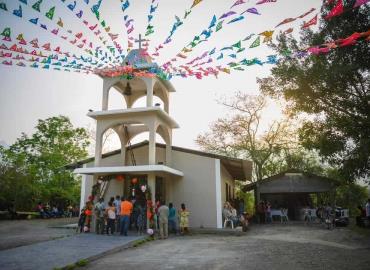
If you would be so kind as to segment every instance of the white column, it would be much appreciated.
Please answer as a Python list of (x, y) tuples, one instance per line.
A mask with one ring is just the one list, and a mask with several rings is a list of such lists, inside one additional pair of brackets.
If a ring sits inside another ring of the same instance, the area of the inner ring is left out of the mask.
[(119, 137), (121, 145), (121, 157), (122, 165), (125, 166), (126, 164), (126, 146), (129, 139), (130, 138), (126, 138), (126, 135), (123, 127), (121, 125), (120, 127), (115, 129), (115, 130)]
[(124, 166), (128, 165), (126, 163), (126, 141), (122, 142), (124, 143), (121, 142), (121, 155), (122, 165)]
[(164, 110), (168, 115), (169, 113), (169, 102), (168, 101), (164, 103)]
[(168, 115), (169, 113), (169, 109), (170, 93), (166, 90), (163, 91), (165, 92), (164, 95), (165, 95), (164, 102), (164, 107), (165, 113), (166, 111)]
[(151, 199), (153, 203), (154, 205), (155, 203), (155, 192), (156, 192), (155, 188), (155, 184), (156, 178), (154, 173), (150, 173), (149, 175), (148, 173), (148, 186), (150, 187), (151, 193)]
[[(156, 193), (155, 186), (156, 178), (154, 173), (151, 173), (147, 175), (147, 182), (149, 189), (150, 187), (151, 195), (151, 199), (153, 206), (153, 210), (155, 207), (155, 191)], [(149, 228), (149, 219), (147, 219), (147, 228)], [(158, 225), (154, 224), (154, 228), (158, 227), (156, 226)]]
[(153, 105), (154, 86), (154, 79), (150, 78), (144, 78), (145, 84), (146, 82), (147, 94), (147, 107), (152, 107)]
[(109, 81), (106, 79), (104, 79), (103, 84), (103, 91), (102, 104), (102, 108), (103, 112), (104, 110), (108, 110), (109, 94), (109, 90), (111, 85)]
[(101, 163), (102, 151), (102, 135), (101, 129), (99, 123), (97, 123), (96, 133), (96, 137), (95, 154), (95, 167), (99, 167)]
[(166, 152), (165, 156), (166, 160), (166, 164), (167, 166), (171, 166), (172, 160), (172, 129), (169, 128), (168, 133), (169, 133), (169, 137), (166, 143)]
[(156, 125), (154, 120), (153, 120), (148, 127), (149, 129), (149, 149), (148, 164), (151, 165), (155, 165), (156, 163)]
[[(84, 174), (81, 178), (81, 185), (80, 202), (80, 209), (81, 209), (85, 206), (85, 202), (87, 201), (88, 194), (87, 196), (88, 188), (88, 176)], [(87, 167), (85, 163), (83, 166), (83, 168), (85, 168)]]
[(219, 159), (215, 159), (215, 174), (216, 200), (216, 216), (217, 228), (222, 228), (222, 208), (221, 189), (221, 166), (220, 161)]

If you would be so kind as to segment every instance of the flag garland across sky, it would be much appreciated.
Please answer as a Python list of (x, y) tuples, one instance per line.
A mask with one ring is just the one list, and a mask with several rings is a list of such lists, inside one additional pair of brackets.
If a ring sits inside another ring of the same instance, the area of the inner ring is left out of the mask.
[[(300, 29), (306, 29), (318, 24), (319, 20), (330, 20), (353, 8), (360, 8), (370, 2), (370, 0), (356, 0), (354, 6), (348, 6), (344, 0), (325, 0), (324, 4), (333, 5), (332, 10), (322, 19), (316, 8), (312, 8), (295, 17), (286, 18), (276, 25), (259, 33), (250, 33), (243, 39), (230, 41), (230, 45), (220, 48), (207, 42), (223, 31), (234, 31), (239, 29), (238, 24), (249, 16), (264, 17), (259, 7), (263, 5), (273, 6), (279, 0), (230, 0), (230, 8), (219, 14), (210, 14), (209, 26), (199, 31), (199, 35), (189, 38), (189, 43), (184, 45), (180, 52), (164, 61), (160, 66), (156, 64), (146, 65), (136, 65), (135, 61), (122, 63), (126, 56), (134, 47), (135, 42), (140, 43), (139, 59), (150, 59), (154, 62), (158, 57), (166, 53), (166, 47), (176, 40), (176, 31), (185, 24), (195, 9), (201, 5), (205, 5), (211, 0), (193, 0), (191, 6), (185, 10), (183, 16), (173, 15), (175, 20), (169, 27), (169, 33), (163, 42), (155, 44), (148, 39), (134, 39), (134, 30), (139, 27), (129, 13), (131, 6), (138, 3), (131, 0), (120, 0), (120, 5), (116, 8), (121, 10), (123, 35), (119, 33), (113, 33), (107, 17), (103, 18), (102, 5), (116, 5), (110, 1), (96, 0), (56, 0), (52, 1), (36, 0), (0, 0), (0, 17), (3, 12), (18, 18), (22, 23), (32, 25), (50, 33), (48, 42), (40, 42), (41, 38), (31, 33), (25, 33), (11, 25), (0, 25), (1, 44), (0, 49), (0, 63), (6, 66), (15, 66), (83, 73), (112, 77), (121, 76), (128, 78), (157, 76), (168, 80), (177, 75), (184, 78), (195, 76), (198, 80), (211, 75), (217, 77), (220, 72), (243, 71), (250, 65), (276, 64), (281, 59), (276, 55), (268, 55), (262, 59), (258, 57), (245, 58), (245, 51), (251, 54), (253, 49), (273, 41), (274, 37), (279, 34), (289, 34), (298, 29), (290, 24), (298, 20), (301, 24)], [(370, 31), (359, 33), (354, 30), (352, 35), (336, 40), (302, 49), (294, 53), (287, 51), (284, 57), (298, 58), (329, 53), (334, 49), (355, 45), (359, 42), (368, 42), (370, 38)], [(155, 33), (157, 11), (160, 7), (161, 0), (148, 0), (147, 22), (143, 35), (148, 38)], [(80, 21), (81, 26), (79, 31), (74, 31), (70, 21), (64, 17), (67, 11)], [(191, 57), (194, 47), (205, 48), (200, 55)], [(288, 27), (285, 31), (281, 27)]]

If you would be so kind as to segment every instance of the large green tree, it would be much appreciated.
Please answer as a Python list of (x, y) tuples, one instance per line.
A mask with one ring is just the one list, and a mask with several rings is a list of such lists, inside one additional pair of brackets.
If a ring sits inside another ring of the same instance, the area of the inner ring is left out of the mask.
[(269, 176), (271, 172), (264, 170), (265, 165), (271, 161), (275, 155), (279, 155), (283, 149), (295, 147), (297, 141), (294, 135), (294, 131), (288, 120), (274, 121), (266, 128), (261, 124), (267, 101), (265, 96), (261, 95), (250, 95), (238, 92), (234, 97), (229, 100), (220, 102), (230, 109), (231, 115), (217, 120), (210, 127), (210, 131), (198, 136), (196, 141), (204, 150), (233, 157), (246, 158), (253, 160), (254, 172), (253, 180), (260, 180), (264, 177)]
[[(35, 129), (35, 133), (30, 136), (24, 134), (12, 145), (7, 149), (1, 149), (2, 163), (3, 172), (1, 176), (2, 181), (7, 184), (7, 189), (1, 189), (2, 196), (9, 199), (9, 193), (12, 193), (15, 187), (22, 186), (24, 191), (21, 195), (31, 196), (32, 201), (40, 200), (46, 202), (62, 205), (68, 202), (77, 202), (79, 194), (79, 182), (70, 171), (64, 167), (68, 164), (73, 163), (86, 157), (89, 140), (86, 130), (82, 128), (74, 128), (69, 119), (64, 116), (58, 116), (39, 121)], [(20, 208), (27, 208), (26, 204)], [(31, 209), (31, 204), (27, 206)], [(31, 195), (27, 192), (32, 191)]]
[[(288, 101), (292, 113), (304, 113), (309, 116), (300, 131), (300, 140), (307, 149), (315, 149), (332, 164), (340, 168), (341, 175), (348, 180), (352, 180), (359, 176), (363, 176), (370, 173), (370, 95), (369, 88), (370, 84), (369, 71), (370, 61), (369, 42), (360, 38), (356, 44), (332, 49), (326, 54), (316, 55), (300, 58), (295, 56), (301, 53), (302, 49), (327, 43), (348, 37), (355, 32), (365, 32), (369, 30), (369, 5), (364, 5), (360, 8), (353, 8), (355, 0), (347, 0), (345, 4), (344, 14), (328, 19), (322, 19), (317, 31), (305, 30), (301, 32), (300, 39), (296, 40), (293, 36), (280, 35), (277, 44), (271, 45), (283, 59), (272, 69), (271, 76), (258, 80), (263, 93), (279, 98), (283, 97)], [(324, 18), (338, 1), (332, 1), (331, 5), (324, 3), (321, 10), (321, 14)]]

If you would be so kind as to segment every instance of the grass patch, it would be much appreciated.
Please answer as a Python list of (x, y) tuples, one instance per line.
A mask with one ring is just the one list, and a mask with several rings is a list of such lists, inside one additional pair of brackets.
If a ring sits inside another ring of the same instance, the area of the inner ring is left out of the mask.
[(75, 264), (71, 264), (66, 266), (63, 268), (66, 270), (73, 270), (77, 267), (76, 266)]
[(77, 263), (76, 261), (76, 266), (81, 267), (86, 266), (88, 264), (88, 260), (84, 259), (81, 260), (80, 259)]
[(147, 238), (139, 240), (137, 240), (133, 243), (133, 247), (137, 247), (146, 243), (147, 242), (149, 242), (155, 239), (152, 237), (147, 237)]

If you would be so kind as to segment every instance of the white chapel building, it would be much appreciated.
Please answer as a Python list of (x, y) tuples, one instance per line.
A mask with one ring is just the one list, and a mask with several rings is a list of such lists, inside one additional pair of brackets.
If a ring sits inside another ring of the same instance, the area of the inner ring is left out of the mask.
[[(103, 77), (102, 110), (89, 112), (88, 116), (96, 120), (96, 142), (95, 157), (74, 164), (74, 173), (82, 175), (81, 194), (81, 208), (91, 195), (93, 185), (104, 179), (104, 184), (100, 194), (107, 201), (114, 196), (139, 196), (140, 185), (147, 185), (151, 190), (153, 202), (159, 199), (167, 204), (171, 202), (178, 210), (183, 202), (190, 213), (190, 227), (222, 228), (222, 207), (224, 202), (235, 197), (234, 180), (251, 180), (252, 165), (251, 161), (238, 159), (172, 146), (172, 130), (179, 127), (178, 123), (169, 115), (170, 107), (170, 94), (176, 91), (170, 82), (156, 77), (135, 77), (129, 80), (119, 77)], [(117, 134), (121, 143), (121, 149), (102, 155), (102, 143), (103, 135), (109, 129), (113, 129)], [(139, 69), (144, 69), (154, 64), (148, 58), (141, 56), (139, 49), (130, 51), (124, 62)], [(123, 97), (121, 110), (108, 110), (110, 90), (118, 91)], [(149, 139), (131, 146), (131, 141), (135, 136), (149, 131)], [(135, 101), (146, 96), (146, 107), (135, 107)], [(163, 108), (153, 103), (153, 96), (158, 97), (163, 103)], [(162, 137), (165, 144), (157, 143), (158, 136)]]

